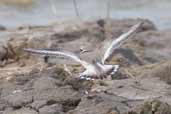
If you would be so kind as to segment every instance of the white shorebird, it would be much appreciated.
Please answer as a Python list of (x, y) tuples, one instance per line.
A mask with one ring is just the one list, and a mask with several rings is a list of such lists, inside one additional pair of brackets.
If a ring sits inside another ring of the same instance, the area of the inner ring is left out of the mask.
[(119, 65), (109, 65), (104, 63), (113, 56), (113, 54), (115, 50), (116, 49), (131, 35), (136, 32), (138, 28), (142, 25), (142, 22), (139, 22), (139, 23), (131, 27), (131, 29), (127, 32), (123, 34), (119, 37), (118, 38), (113, 40), (111, 44), (106, 51), (100, 62), (95, 60), (91, 63), (89, 63), (83, 60), (78, 56), (74, 53), (62, 50), (55, 50), (57, 51), (46, 49), (39, 49), (25, 48), (24, 51), (33, 53), (38, 54), (53, 56), (60, 56), (68, 58), (74, 60), (76, 62), (80, 63), (85, 69), (85, 71), (79, 74), (79, 78), (82, 79), (90, 80), (95, 79), (99, 79), (105, 78), (109, 75), (113, 75), (114, 74), (118, 71)]

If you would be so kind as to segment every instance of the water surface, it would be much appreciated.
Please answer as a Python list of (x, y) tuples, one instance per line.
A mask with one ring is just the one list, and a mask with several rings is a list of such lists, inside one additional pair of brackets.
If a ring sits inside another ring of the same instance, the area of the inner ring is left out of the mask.
[[(15, 4), (16, 5), (10, 4), (0, 4), (0, 24), (9, 27), (14, 27), (24, 25), (45, 25), (50, 24), (54, 22), (59, 22), (68, 20), (72, 20), (79, 19), (79, 17), (84, 21), (99, 18), (103, 18), (109, 15), (113, 18), (115, 19), (132, 18), (146, 18), (151, 20), (157, 25), (159, 29), (164, 29), (171, 28), (171, 12), (170, 14), (171, 8), (171, 1), (169, 0), (75, 0), (77, 4), (76, 5), (76, 6), (78, 10), (78, 14), (77, 14), (75, 9), (73, 0), (37, 0), (31, 6), (25, 7), (20, 7)], [(107, 6), (110, 6), (109, 10), (108, 10)], [(108, 13), (106, 12), (111, 11)]]

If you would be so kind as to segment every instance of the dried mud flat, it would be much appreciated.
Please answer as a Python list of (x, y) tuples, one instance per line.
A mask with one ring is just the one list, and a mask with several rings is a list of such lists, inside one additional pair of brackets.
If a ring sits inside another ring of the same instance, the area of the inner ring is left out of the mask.
[[(123, 20), (100, 20), (89, 22), (72, 22), (59, 24), (55, 24), (50, 26), (37, 26), (21, 27), (12, 31), (5, 30), (6, 34), (0, 37), (7, 40), (0, 44), (0, 58), (1, 62), (0, 75), (0, 114), (171, 114), (171, 60), (171, 47), (170, 30), (161, 31), (157, 30), (154, 24), (148, 20), (142, 19), (125, 19)], [(80, 47), (84, 47), (86, 49), (91, 49), (94, 51), (81, 55), (81, 57), (88, 61), (97, 56), (101, 56), (104, 50), (111, 40), (111, 36), (117, 37), (140, 20), (144, 22), (143, 26), (133, 37), (117, 50), (117, 52), (110, 63), (116, 63), (121, 65), (119, 72), (114, 76), (103, 80), (87, 81), (80, 80), (76, 78), (77, 74), (83, 70), (80, 66), (71, 62), (68, 68), (72, 71), (72, 75), (66, 72), (60, 61), (54, 57), (50, 59), (48, 65), (43, 62), (43, 58), (41, 56), (31, 55), (22, 51), (22, 48), (26, 47), (35, 48), (61, 48), (73, 51), (78, 51)], [(89, 94), (84, 93), (88, 90)]]

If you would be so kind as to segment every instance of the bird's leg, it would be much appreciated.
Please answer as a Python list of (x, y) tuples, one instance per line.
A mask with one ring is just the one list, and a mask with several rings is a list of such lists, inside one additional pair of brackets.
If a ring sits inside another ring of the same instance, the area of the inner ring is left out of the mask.
[(68, 68), (66, 64), (62, 65), (64, 66), (64, 70), (70, 75), (72, 75), (72, 73), (69, 68)]

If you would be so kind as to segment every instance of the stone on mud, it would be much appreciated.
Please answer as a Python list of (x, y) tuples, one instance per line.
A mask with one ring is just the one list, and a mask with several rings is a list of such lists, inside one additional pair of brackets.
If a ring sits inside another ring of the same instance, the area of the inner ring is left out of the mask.
[(147, 101), (143, 104), (142, 104), (139, 106), (138, 106), (134, 109), (126, 113), (127, 114), (170, 114), (171, 112), (171, 106), (166, 103), (162, 102), (158, 100), (154, 100), (152, 101)]

